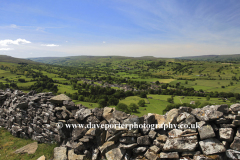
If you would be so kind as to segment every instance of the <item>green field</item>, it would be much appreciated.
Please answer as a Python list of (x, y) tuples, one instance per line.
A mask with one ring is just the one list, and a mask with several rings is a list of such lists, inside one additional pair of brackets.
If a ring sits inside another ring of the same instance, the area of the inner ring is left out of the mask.
[[(165, 59), (150, 57), (142, 57), (138, 58), (114, 56), (100, 57), (94, 57), (76, 56), (78, 57), (41, 59), (40, 61), (48, 64), (41, 63), (37, 64), (32, 63), (27, 65), (20, 65), (16, 63), (16, 59), (12, 59), (13, 64), (9, 63), (11, 60), (8, 56), (8, 61), (0, 62), (0, 83), (7, 85), (14, 83), (25, 92), (28, 92), (30, 87), (35, 85), (39, 79), (39, 75), (46, 76), (51, 79), (58, 90), (55, 94), (65, 93), (71, 96), (72, 95), (77, 94), (77, 98), (81, 94), (87, 95), (83, 92), (90, 92), (91, 84), (93, 84), (102, 87), (102, 83), (107, 84), (113, 89), (119, 91), (121, 86), (116, 87), (112, 85), (123, 85), (123, 89), (125, 90), (127, 85), (131, 89), (143, 92), (145, 89), (148, 99), (144, 99), (146, 103), (146, 107), (140, 107), (138, 113), (132, 113), (140, 116), (149, 113), (149, 112), (162, 114), (163, 110), (170, 104), (167, 99), (173, 97), (168, 92), (164, 93), (165, 90), (186, 90), (193, 87), (195, 93), (196, 92), (204, 93), (206, 95), (212, 91), (211, 95), (216, 92), (220, 94), (223, 92), (227, 94), (231, 92), (233, 97), (235, 93), (240, 94), (240, 62), (228, 63), (223, 63), (211, 61), (200, 61), (176, 59)], [(231, 104), (229, 100), (222, 100), (231, 97), (211, 97), (208, 102), (205, 97), (192, 96), (184, 94), (174, 94), (174, 104), (190, 103), (192, 101), (201, 101), (201, 103), (206, 102), (214, 104), (223, 104), (221, 103)], [(119, 102), (127, 104), (136, 103), (136, 105), (141, 98), (139, 93), (134, 92), (133, 96), (125, 97), (121, 97)], [(74, 100), (77, 104), (80, 103), (87, 107), (92, 108), (98, 107), (98, 103), (91, 103), (94, 102), (98, 102), (100, 96), (102, 96), (100, 92), (99, 97), (95, 97), (91, 102), (86, 102)], [(80, 78), (84, 78), (93, 82), (88, 83), (88, 88), (83, 88), (86, 82)], [(158, 93), (152, 94), (157, 87), (160, 88), (162, 93), (159, 96)], [(43, 87), (45, 82), (44, 81), (41, 91), (52, 91)], [(26, 83), (19, 82), (19, 79), (25, 79)], [(84, 98), (90, 99), (92, 95), (88, 96)], [(165, 85), (170, 85), (165, 88), (161, 89)], [(154, 82), (160, 81), (159, 85)], [(151, 92), (147, 89), (152, 89)], [(237, 103), (240, 99), (240, 98), (237, 99)], [(33, 59), (37, 61), (40, 59)], [(112, 95), (105, 95), (109, 97)]]
[(38, 144), (38, 148), (35, 153), (36, 154), (32, 154), (28, 155), (27, 153), (25, 154), (18, 154), (12, 153), (16, 150), (26, 145), (34, 142), (33, 140), (27, 139), (18, 138), (11, 135), (10, 132), (3, 128), (0, 128), (0, 159), (3, 160), (35, 160), (42, 156), (43, 154), (46, 158), (47, 159), (52, 159), (53, 157), (53, 149), (58, 146), (57, 145), (51, 144)]

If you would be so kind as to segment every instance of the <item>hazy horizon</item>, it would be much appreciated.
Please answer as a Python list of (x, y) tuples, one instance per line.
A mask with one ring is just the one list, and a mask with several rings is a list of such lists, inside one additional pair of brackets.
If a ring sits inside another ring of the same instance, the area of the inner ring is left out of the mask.
[(189, 56), (214, 55), (225, 55), (240, 54), (240, 1), (236, 0), (201, 0), (196, 1), (186, 0), (181, 1), (175, 0), (164, 0), (160, 1), (152, 0), (116, 0), (112, 1), (100, 0), (86, 1), (72, 0), (46, 1), (48, 0), (36, 1), (25, 0), (19, 1), (15, 0), (11, 1), (6, 1), (0, 0), (0, 55), (7, 55), (20, 58), (43, 57), (90, 56), (125, 56), (134, 57), (151, 56), (165, 58), (169, 58)]

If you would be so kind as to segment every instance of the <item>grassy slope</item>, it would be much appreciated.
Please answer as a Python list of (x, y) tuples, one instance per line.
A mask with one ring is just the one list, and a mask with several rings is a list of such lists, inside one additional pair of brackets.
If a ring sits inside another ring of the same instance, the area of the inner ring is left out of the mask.
[(46, 159), (52, 159), (53, 157), (53, 149), (58, 146), (57, 145), (49, 144), (38, 144), (38, 148), (35, 153), (35, 154), (30, 155), (26, 154), (18, 154), (12, 153), (16, 150), (26, 145), (34, 142), (33, 140), (27, 139), (18, 138), (11, 135), (10, 132), (3, 128), (0, 128), (0, 159), (3, 160), (35, 160), (39, 158), (40, 156), (45, 155)]
[(24, 59), (16, 58), (10, 56), (4, 55), (0, 55), (0, 62), (15, 63), (22, 63), (35, 64), (39, 64), (40, 63), (36, 62), (29, 60)]
[(64, 65), (67, 66), (79, 66), (79, 63), (83, 63), (83, 62), (87, 64), (88, 63), (95, 64), (100, 63), (105, 64), (111, 62), (109, 63), (121, 62), (119, 61), (126, 62), (140, 60), (159, 60), (164, 58), (148, 57), (132, 57), (114, 56), (71, 56), (69, 57), (47, 57), (33, 58), (29, 58), (29, 60), (32, 60), (38, 62), (50, 64)]
[(195, 60), (199, 60), (203, 61), (201, 60), (212, 61), (234, 61), (238, 60), (239, 62), (240, 58), (240, 54), (236, 54), (234, 55), (209, 55), (197, 56), (183, 57), (179, 57), (179, 59), (184, 59)]

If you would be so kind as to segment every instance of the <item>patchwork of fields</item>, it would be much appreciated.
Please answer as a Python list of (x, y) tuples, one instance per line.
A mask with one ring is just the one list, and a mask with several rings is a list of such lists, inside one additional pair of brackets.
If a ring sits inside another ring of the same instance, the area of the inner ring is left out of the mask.
[[(86, 79), (91, 80), (100, 78), (109, 77), (101, 82), (93, 81), (93, 85), (102, 87), (105, 84), (130, 85), (128, 80), (132, 81), (130, 86), (136, 90), (142, 90), (133, 85), (136, 81), (141, 87), (142, 82), (146, 85), (150, 86), (159, 82), (159, 87), (165, 84), (168, 84), (167, 89), (176, 89), (177, 86), (183, 89), (186, 88), (193, 88), (196, 92), (200, 91), (206, 93), (211, 92), (240, 93), (240, 81), (239, 83), (240, 73), (239, 71), (240, 65), (239, 63), (228, 63), (199, 61), (181, 60), (167, 59), (138, 59), (123, 57), (96, 57), (94, 58), (86, 58), (78, 59), (78, 58), (67, 60), (63, 65), (62, 61), (56, 62), (54, 63), (58, 65), (33, 64), (25, 66), (14, 63), (4, 62), (0, 62), (0, 82), (4, 85), (14, 83), (21, 89), (28, 93), (30, 87), (34, 85), (39, 80), (38, 77), (33, 77), (33, 73), (39, 73), (53, 80), (58, 89), (57, 94), (63, 93), (70, 94), (78, 94), (79, 89), (78, 85), (84, 85), (84, 81), (79, 79), (83, 77)], [(144, 99), (146, 103), (144, 108), (140, 106), (138, 112), (132, 113), (140, 116), (147, 113), (157, 113), (161, 114), (168, 104), (173, 104), (168, 102), (168, 98), (172, 98), (172, 95), (152, 94), (147, 93), (148, 99), (137, 96), (130, 96), (119, 100), (120, 103), (124, 103), (128, 105), (135, 103), (137, 104), (140, 99)], [(175, 95), (172, 100), (176, 104), (190, 103), (192, 101), (197, 101), (206, 102), (213, 104), (220, 104), (225, 103), (230, 105), (232, 103), (225, 97), (212, 97), (207, 101), (205, 97), (189, 96)], [(80, 103), (90, 108), (98, 107), (98, 103), (96, 103), (85, 101), (74, 100), (75, 103)], [(120, 87), (113, 86), (112, 88), (116, 90), (120, 90)], [(114, 82), (118, 79), (122, 81), (125, 79), (125, 82)], [(80, 91), (85, 91), (85, 89), (81, 87)], [(18, 81), (23, 78), (25, 82)], [(48, 90), (43, 88), (43, 91), (50, 91)], [(71, 81), (77, 79), (77, 81)]]

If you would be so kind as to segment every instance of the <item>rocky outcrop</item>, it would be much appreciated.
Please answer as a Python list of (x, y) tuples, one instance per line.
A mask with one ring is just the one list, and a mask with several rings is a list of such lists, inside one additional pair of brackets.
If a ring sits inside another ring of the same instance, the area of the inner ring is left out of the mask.
[[(40, 143), (58, 143), (60, 147), (54, 148), (54, 159), (59, 160), (90, 159), (97, 160), (101, 159), (128, 160), (150, 159), (148, 160), (166, 159), (197, 160), (204, 159), (230, 159), (234, 160), (240, 158), (240, 115), (237, 114), (240, 110), (240, 104), (234, 104), (229, 107), (226, 105), (215, 105), (194, 109), (186, 107), (171, 110), (164, 115), (150, 113), (147, 115), (140, 117), (122, 112), (109, 107), (90, 109), (82, 105), (75, 105), (70, 98), (65, 95), (54, 96), (52, 93), (41, 93), (35, 94), (34, 90), (26, 94), (20, 91), (8, 89), (4, 91), (0, 90), (0, 126), (5, 128), (10, 131), (12, 135), (22, 138), (30, 138)], [(30, 147), (29, 151), (35, 147)], [(125, 126), (117, 126), (120, 124)]]
[(15, 153), (22, 154), (26, 153), (30, 154), (34, 154), (36, 151), (38, 147), (38, 143), (37, 142), (33, 142), (33, 143), (27, 145), (21, 148), (16, 150)]

